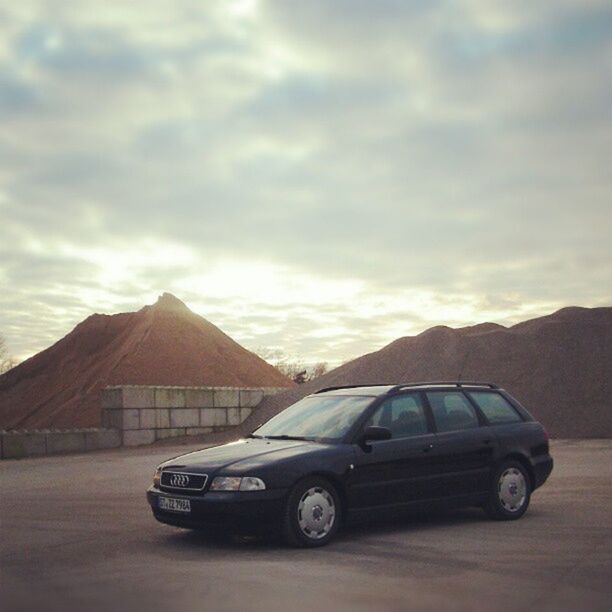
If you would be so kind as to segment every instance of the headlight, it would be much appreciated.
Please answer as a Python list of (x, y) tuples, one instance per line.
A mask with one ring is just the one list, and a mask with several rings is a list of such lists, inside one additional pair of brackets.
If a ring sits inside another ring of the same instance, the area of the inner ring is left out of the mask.
[(254, 477), (243, 477), (241, 481), (240, 488), (241, 491), (252, 491), (263, 490), (266, 488), (265, 484), (261, 479)]
[(221, 477), (223, 476), (213, 478), (210, 489), (212, 491), (252, 491), (263, 490), (266, 488), (265, 484), (261, 479), (254, 477)]
[(210, 490), (217, 491), (239, 491), (242, 478), (239, 477), (215, 477), (211, 484)]
[(161, 467), (157, 467), (153, 479), (153, 485), (157, 488), (159, 488), (160, 484), (161, 474), (162, 470)]

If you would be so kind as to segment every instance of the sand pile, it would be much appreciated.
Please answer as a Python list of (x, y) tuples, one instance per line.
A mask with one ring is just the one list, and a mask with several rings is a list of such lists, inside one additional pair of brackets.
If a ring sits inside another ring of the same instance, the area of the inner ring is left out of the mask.
[(354, 360), (313, 381), (266, 400), (242, 426), (242, 431), (247, 432), (299, 398), (320, 388), (333, 385), (440, 380), (480, 380), (496, 382), (515, 396), (545, 425), (552, 436), (572, 438), (585, 437), (612, 437), (612, 308), (598, 308), (590, 309), (573, 307), (563, 309), (553, 314), (524, 322), (509, 328), (489, 323), (458, 329), (441, 326), (432, 328), (416, 336), (398, 339), (382, 349)]
[(238, 344), (208, 321), (189, 310), (186, 305), (170, 294), (164, 294), (155, 305), (145, 307), (138, 312), (113, 315), (92, 315), (56, 344), (29, 359), (0, 377), (0, 429), (19, 428), (63, 428), (97, 426), (101, 420), (100, 391), (104, 386), (118, 384), (252, 386), (289, 386), (293, 384), (276, 369)]

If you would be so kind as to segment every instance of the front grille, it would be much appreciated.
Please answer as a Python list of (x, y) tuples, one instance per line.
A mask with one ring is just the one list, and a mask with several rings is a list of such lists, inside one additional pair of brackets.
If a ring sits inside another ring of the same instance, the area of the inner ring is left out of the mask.
[(176, 471), (167, 471), (163, 470), (161, 476), (160, 485), (162, 489), (166, 489), (174, 491), (202, 491), (206, 485), (206, 483), (209, 475), (205, 474)]

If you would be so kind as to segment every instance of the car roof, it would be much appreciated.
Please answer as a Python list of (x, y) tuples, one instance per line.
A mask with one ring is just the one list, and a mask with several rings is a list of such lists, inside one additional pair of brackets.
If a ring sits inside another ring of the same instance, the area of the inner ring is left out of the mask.
[(337, 387), (333, 388), (327, 388), (317, 391), (316, 394), (335, 395), (362, 395), (377, 396), (386, 394), (396, 386), (392, 384), (388, 384), (386, 385), (356, 386)]
[(488, 382), (466, 381), (432, 381), (428, 382), (419, 382), (392, 384), (354, 385), (327, 387), (319, 390), (314, 394), (337, 395), (367, 395), (373, 397), (392, 394), (406, 390), (422, 388), (475, 388), (500, 389), (495, 383)]

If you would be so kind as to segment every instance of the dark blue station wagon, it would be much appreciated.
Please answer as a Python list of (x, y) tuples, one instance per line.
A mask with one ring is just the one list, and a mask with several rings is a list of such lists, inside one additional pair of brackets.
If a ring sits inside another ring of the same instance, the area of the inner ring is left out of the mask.
[(329, 542), (345, 520), (383, 516), (385, 511), (422, 506), (481, 506), (493, 520), (514, 520), (526, 513), (532, 493), (546, 481), (553, 468), (546, 431), (517, 400), (494, 384), (475, 382), (431, 382), (390, 385), (375, 385), (326, 388), (293, 404), (242, 440), (176, 457), (158, 466), (147, 496), (155, 518), (164, 523), (186, 528), (229, 527), (279, 527), (288, 543), (298, 546), (320, 546)]

